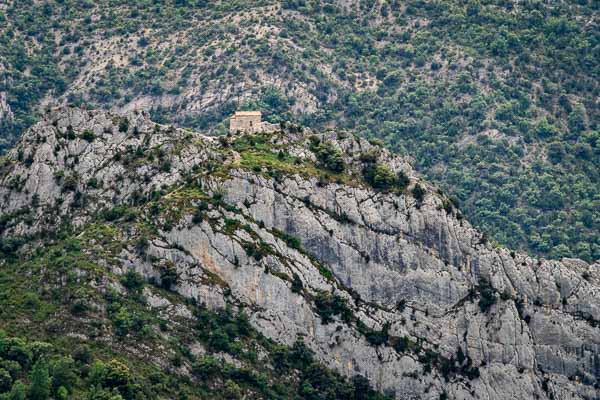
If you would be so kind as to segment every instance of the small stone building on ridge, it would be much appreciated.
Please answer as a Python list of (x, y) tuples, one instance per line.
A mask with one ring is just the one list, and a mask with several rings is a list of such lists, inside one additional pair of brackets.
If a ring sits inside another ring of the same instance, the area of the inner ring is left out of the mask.
[(262, 130), (262, 115), (260, 111), (237, 111), (230, 119), (230, 132), (240, 132), (253, 133), (258, 132)]

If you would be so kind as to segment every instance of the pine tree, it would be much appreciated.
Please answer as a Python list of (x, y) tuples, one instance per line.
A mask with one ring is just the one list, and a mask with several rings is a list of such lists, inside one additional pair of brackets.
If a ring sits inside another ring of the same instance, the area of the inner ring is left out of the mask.
[(44, 360), (38, 360), (35, 364), (32, 371), (30, 391), (29, 392), (29, 396), (30, 400), (46, 400), (49, 398), (50, 390), (50, 379), (48, 370), (48, 366)]
[(26, 386), (20, 381), (16, 381), (13, 385), (9, 395), (8, 396), (8, 400), (25, 400), (26, 398)]

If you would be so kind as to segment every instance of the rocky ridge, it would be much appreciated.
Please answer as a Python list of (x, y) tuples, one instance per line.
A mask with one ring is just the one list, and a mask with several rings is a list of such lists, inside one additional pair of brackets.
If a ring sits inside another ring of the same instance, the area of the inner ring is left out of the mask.
[[(126, 245), (106, 267), (120, 275), (131, 269), (159, 281), (166, 265), (174, 267), (178, 276), (171, 290), (216, 310), (228, 304), (248, 311), (253, 327), (276, 342), (291, 345), (301, 338), (323, 363), (347, 376), (364, 375), (377, 389), (402, 399), (557, 398), (593, 399), (600, 396), (600, 265), (573, 259), (549, 261), (495, 247), (465, 221), (448, 199), (416, 174), (406, 159), (396, 157), (364, 140), (339, 132), (320, 133), (285, 124), (280, 132), (261, 135), (217, 138), (152, 123), (144, 113), (132, 112), (124, 115), (62, 107), (47, 114), (44, 120), (30, 129), (0, 164), (0, 227), (5, 241), (29, 238), (21, 253), (41, 244), (66, 224), (77, 230), (121, 207), (137, 207), (141, 213), (115, 238)], [(365, 163), (377, 163), (409, 179), (402, 187), (375, 189), (362, 178)]]

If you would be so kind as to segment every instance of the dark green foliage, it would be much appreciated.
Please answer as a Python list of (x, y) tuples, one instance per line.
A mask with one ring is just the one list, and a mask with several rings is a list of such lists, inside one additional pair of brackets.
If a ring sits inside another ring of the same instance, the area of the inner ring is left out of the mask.
[(220, 206), (224, 206), (225, 205), (224, 196), (225, 195), (224, 193), (219, 191), (215, 191), (212, 196), (211, 201), (216, 205)]
[(28, 366), (31, 361), (33, 356), (31, 350), (27, 345), (26, 342), (19, 338), (4, 338), (0, 330), (0, 357), (4, 358), (4, 359), (17, 362), (20, 366)]
[(93, 142), (95, 138), (95, 136), (94, 132), (88, 129), (87, 129), (82, 132), (81, 137), (84, 140), (88, 142)]
[(145, 280), (140, 274), (133, 270), (128, 270), (121, 278), (121, 284), (126, 288), (130, 290), (135, 291), (139, 290), (145, 285)]
[(410, 181), (408, 177), (402, 170), (396, 174), (385, 164), (377, 163), (377, 159), (368, 154), (360, 158), (364, 164), (362, 171), (362, 175), (366, 182), (374, 188), (383, 190), (390, 189), (396, 189), (402, 192), (408, 185)]
[(270, 250), (268, 245), (263, 242), (259, 242), (258, 244), (250, 242), (246, 242), (243, 246), (246, 253), (249, 257), (253, 257), (256, 261), (260, 261), (264, 257), (269, 254)]
[(2, 368), (0, 368), (0, 393), (4, 393), (10, 390), (12, 386), (13, 380), (10, 373), (6, 370)]
[(124, 117), (119, 120), (119, 124), (118, 128), (120, 132), (125, 133), (128, 131), (129, 127), (129, 120), (125, 117)]
[(89, 364), (92, 360), (92, 355), (89, 346), (85, 345), (79, 345), (73, 350), (72, 354), (72, 358), (77, 362), (83, 364)]
[(216, 313), (210, 312), (203, 307), (199, 307), (197, 311), (197, 321), (196, 328), (198, 329), (200, 336), (213, 351), (235, 351), (232, 347), (235, 339), (247, 337), (254, 335), (247, 315), (243, 312), (235, 314), (228, 308)]
[(333, 322), (333, 317), (337, 315), (341, 316), (342, 320), (349, 323), (353, 318), (353, 312), (347, 305), (344, 299), (336, 295), (321, 290), (314, 299), (316, 309), (321, 318), (323, 323), (326, 324)]
[(383, 400), (390, 399), (389, 397), (375, 392), (370, 385), (367, 379), (360, 375), (355, 375), (350, 382), (340, 377), (340, 375), (325, 368), (314, 361), (314, 353), (301, 341), (297, 341), (291, 349), (278, 348), (275, 358), (275, 362), (280, 373), (287, 373), (291, 367), (300, 371), (300, 381), (298, 387), (298, 394), (300, 399), (312, 400), (313, 399), (343, 399), (366, 400)]
[[(118, 395), (125, 399), (147, 398), (144, 394), (141, 386), (134, 379), (128, 366), (120, 361), (114, 359), (106, 363), (99, 361), (95, 362), (92, 366), (89, 375), (89, 379), (92, 385), (91, 393), (93, 393), (92, 398), (105, 398), (110, 392), (113, 396)], [(111, 395), (110, 399), (114, 398)]]
[(303, 288), (303, 284), (299, 276), (295, 273), (293, 275), (292, 285), (291, 283), (291, 289), (294, 293), (298, 293), (302, 292)]
[(479, 307), (482, 312), (487, 312), (497, 301), (496, 293), (490, 283), (486, 279), (481, 279), (479, 283), (480, 299), (478, 303)]
[(132, 221), (135, 217), (135, 213), (126, 206), (117, 206), (107, 210), (102, 211), (102, 216), (105, 220), (110, 222), (115, 221), (122, 219), (126, 221)]
[(202, 222), (204, 218), (204, 213), (209, 207), (208, 202), (204, 201), (200, 201), (196, 209), (193, 214), (192, 221), (194, 224), (198, 224)]
[(51, 382), (46, 361), (42, 359), (37, 361), (33, 367), (31, 375), (31, 382), (29, 390), (29, 399), (34, 400), (47, 400), (50, 395), (50, 388)]
[(149, 318), (147, 314), (141, 309), (137, 305), (141, 298), (138, 291), (129, 291), (125, 297), (114, 290), (109, 290), (104, 295), (107, 305), (108, 318), (112, 324), (114, 330), (114, 334), (122, 340), (129, 335), (141, 339), (150, 335), (148, 324)]
[(21, 381), (17, 381), (12, 387), (12, 388), (8, 396), (8, 400), (25, 400), (27, 397), (27, 387)]
[(418, 205), (422, 203), (425, 197), (426, 192), (424, 188), (419, 184), (418, 183), (413, 187), (412, 192), (412, 194), (415, 199), (416, 200)]
[(15, 258), (17, 254), (17, 250), (25, 243), (25, 239), (21, 237), (6, 237), (4, 238), (0, 238), (0, 258)]
[(402, 191), (403, 190), (409, 185), (410, 181), (409, 177), (402, 171), (399, 171), (396, 177), (396, 179), (395, 184), (398, 189)]
[(344, 171), (345, 165), (341, 151), (335, 147), (330, 141), (322, 142), (317, 137), (311, 137), (311, 149), (315, 154), (320, 166), (333, 172), (339, 173)]
[(166, 173), (170, 172), (171, 168), (171, 162), (169, 159), (165, 159), (161, 161), (159, 168), (160, 172), (164, 172)]
[(451, 215), (453, 210), (453, 206), (451, 202), (446, 199), (444, 199), (443, 204), (443, 208), (447, 214)]
[(290, 247), (297, 250), (301, 250), (301, 242), (299, 238), (293, 236), (280, 231), (276, 229), (273, 229), (273, 233), (278, 237), (281, 239)]
[(51, 388), (53, 393), (57, 394), (61, 392), (61, 388), (65, 390), (75, 387), (78, 383), (77, 368), (72, 358), (60, 357), (51, 362), (49, 368), (51, 379)]
[(70, 124), (67, 128), (66, 136), (68, 140), (73, 140), (77, 137), (71, 125)]
[(398, 353), (402, 353), (408, 350), (409, 346), (409, 342), (408, 337), (404, 336), (396, 340), (394, 344), (394, 348)]
[(402, 313), (405, 310), (407, 301), (405, 300), (407, 299), (402, 299), (397, 302), (396, 307), (397, 310)]
[(286, 235), (284, 239), (288, 246), (290, 247), (298, 250), (301, 249), (301, 242), (299, 238), (288, 235)]
[(73, 192), (77, 189), (78, 185), (78, 180), (76, 176), (69, 176), (65, 177), (63, 182), (62, 189), (63, 192)]
[(197, 376), (204, 379), (210, 378), (210, 377), (215, 375), (221, 371), (221, 366), (217, 359), (212, 356), (204, 356), (192, 365), (192, 372)]
[(389, 189), (395, 184), (396, 178), (392, 171), (386, 165), (380, 164), (373, 164), (369, 163), (363, 167), (363, 172), (362, 170), (363, 177), (373, 188), (380, 189)]
[(144, 255), (149, 245), (149, 241), (147, 237), (143, 235), (136, 240), (135, 247), (136, 252), (140, 255)]
[(224, 231), (228, 234), (232, 234), (237, 230), (240, 225), (240, 223), (237, 219), (224, 218)]
[(161, 286), (169, 291), (174, 285), (176, 285), (178, 281), (178, 274), (175, 266), (170, 263), (164, 264), (166, 265), (161, 265), (160, 270), (160, 278)]
[(331, 270), (325, 266), (320, 264), (319, 267), (319, 271), (322, 276), (329, 281), (333, 281), (335, 279)]
[(359, 329), (365, 336), (368, 342), (373, 346), (378, 346), (387, 344), (389, 339), (389, 330), (390, 326), (389, 323), (386, 323), (381, 330), (374, 330), (367, 327), (363, 325), (359, 325)]
[(98, 180), (94, 177), (88, 180), (87, 184), (89, 188), (94, 189), (98, 188)]

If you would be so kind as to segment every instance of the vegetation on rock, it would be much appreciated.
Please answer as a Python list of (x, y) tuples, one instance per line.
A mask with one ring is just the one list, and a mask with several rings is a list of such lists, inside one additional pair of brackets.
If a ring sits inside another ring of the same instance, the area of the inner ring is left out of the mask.
[[(12, 1), (0, 8), (0, 94), (4, 93), (14, 118), (0, 118), (1, 146), (6, 148), (24, 128), (36, 121), (34, 109), (48, 95), (70, 103), (95, 107), (130, 107), (134, 104), (150, 108), (157, 120), (201, 129), (224, 130), (223, 121), (236, 108), (261, 108), (270, 121), (296, 120), (314, 128), (336, 124), (366, 137), (383, 139), (390, 148), (413, 157), (418, 168), (461, 202), (465, 215), (491, 238), (504, 245), (555, 258), (572, 255), (589, 261), (600, 258), (599, 182), (600, 138), (598, 131), (598, 42), (597, 1), (553, 2), (526, 1), (522, 4), (501, 0), (436, 1), (420, 0), (379, 2), (367, 0), (345, 4), (320, 0), (252, 1), (171, 1), (157, 6), (148, 2), (49, 0), (38, 6), (28, 1)], [(342, 168), (332, 156), (329, 167)]]

